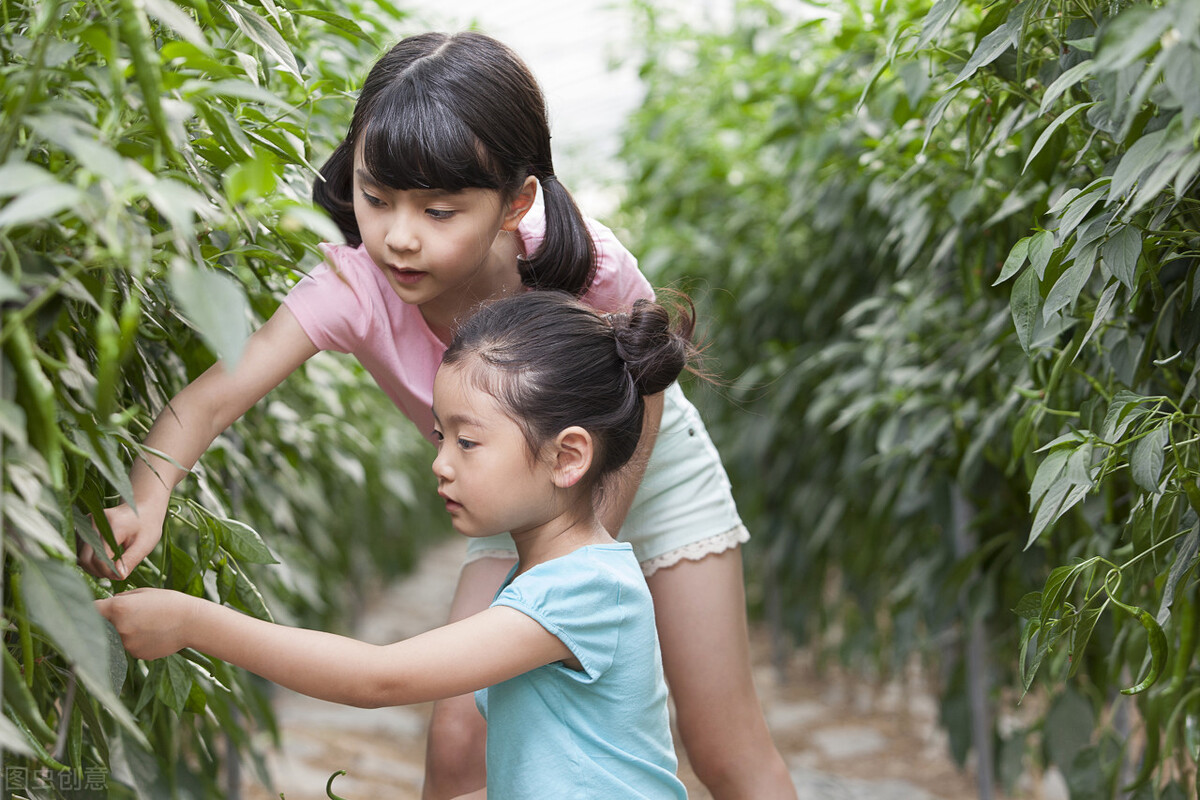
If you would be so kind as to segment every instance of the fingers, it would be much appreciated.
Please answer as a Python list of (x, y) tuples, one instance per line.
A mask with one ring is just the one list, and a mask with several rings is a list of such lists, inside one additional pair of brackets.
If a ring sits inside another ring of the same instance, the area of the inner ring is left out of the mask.
[[(112, 569), (98, 553), (88, 544), (84, 542), (79, 545), (77, 560), (79, 566), (87, 572), (98, 578), (106, 578), (112, 580), (124, 580), (128, 575), (128, 569), (125, 565), (124, 555), (113, 563), (117, 570)], [(112, 560), (112, 553), (106, 545), (105, 549), (110, 561)]]
[[(113, 541), (117, 546), (120, 556), (116, 556), (105, 541), (104, 552), (112, 564), (107, 563), (103, 555), (85, 542), (80, 543), (78, 561), (81, 568), (97, 577), (118, 580), (125, 580), (134, 568), (153, 550), (161, 535), (162, 518), (151, 509), (140, 508), (140, 514), (125, 503), (104, 511), (105, 520), (111, 531)], [(93, 518), (93, 528), (100, 537), (99, 527)]]
[(156, 625), (155, 613), (162, 590), (144, 587), (116, 594), (111, 597), (93, 601), (98, 612), (112, 623), (120, 636), (124, 646), (135, 658), (148, 659), (159, 658), (176, 651), (178, 647), (172, 647), (164, 641), (164, 633)]

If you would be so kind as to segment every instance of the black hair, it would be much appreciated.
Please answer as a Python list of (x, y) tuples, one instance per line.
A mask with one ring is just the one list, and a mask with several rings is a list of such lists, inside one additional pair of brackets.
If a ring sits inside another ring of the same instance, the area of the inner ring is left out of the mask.
[(459, 327), (441, 363), (463, 367), (473, 384), (496, 399), (509, 417), (521, 427), (531, 452), (537, 455), (545, 444), (567, 427), (579, 426), (591, 433), (596, 453), (588, 479), (594, 485), (627, 463), (635, 453), (642, 430), (646, 396), (663, 391), (680, 375), (696, 352), (691, 341), (695, 317), (689, 300), (679, 304), (675, 315), (654, 301), (637, 300), (628, 313), (601, 314), (562, 292), (529, 292), (487, 303)]
[(397, 190), (436, 189), (452, 192), (473, 188), (496, 190), (506, 202), (514, 198), (528, 176), (536, 177), (541, 187), (546, 219), (546, 236), (537, 251), (519, 260), (522, 284), (534, 289), (557, 289), (581, 296), (591, 284), (595, 268), (594, 243), (577, 205), (554, 175), (545, 102), (536, 80), (521, 59), (501, 42), (474, 31), (453, 34), (427, 33), (403, 39), (377, 61), (363, 84), (346, 137), (327, 160), (313, 189), (313, 200), (327, 211), (352, 247), (362, 242), (354, 210), (353, 181), (356, 148), (361, 148), (365, 168), (377, 183)]

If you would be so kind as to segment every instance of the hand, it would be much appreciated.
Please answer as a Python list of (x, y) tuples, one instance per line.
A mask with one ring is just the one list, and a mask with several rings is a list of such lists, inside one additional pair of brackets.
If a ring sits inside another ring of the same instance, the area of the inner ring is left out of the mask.
[(162, 658), (188, 646), (186, 636), (198, 608), (209, 601), (176, 591), (150, 588), (139, 588), (117, 594), (112, 597), (95, 601), (96, 609), (114, 625), (128, 651), (137, 658), (144, 659)]
[(116, 559), (106, 543), (105, 548), (110, 559), (114, 560), (117, 571), (113, 571), (87, 543), (81, 543), (77, 562), (86, 571), (97, 577), (122, 580), (128, 577), (131, 572), (154, 548), (161, 538), (166, 512), (166, 506), (142, 501), (137, 512), (126, 503), (104, 510), (105, 515), (112, 530), (115, 542), (122, 548), (121, 556)]

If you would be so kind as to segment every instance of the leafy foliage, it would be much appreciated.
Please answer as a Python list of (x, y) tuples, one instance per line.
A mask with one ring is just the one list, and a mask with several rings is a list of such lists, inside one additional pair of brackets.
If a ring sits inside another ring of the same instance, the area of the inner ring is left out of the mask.
[[(220, 796), (226, 746), (253, 755), (253, 730), (274, 728), (261, 684), (219, 662), (188, 652), (151, 664), (129, 662), (90, 602), (112, 590), (74, 567), (77, 539), (101, 544), (91, 522), (105, 506), (132, 499), (127, 473), (155, 412), (219, 356), (235, 361), (248, 328), (273, 312), (286, 288), (319, 259), (316, 243), (339, 234), (307, 200), (315, 168), (344, 131), (356, 86), (405, 14), (385, 0), (292, 2), (216, 0), (132, 0), (5, 2), (1, 5), (0, 230), (3, 362), (0, 421), (3, 449), (4, 670), (0, 742), (13, 775), (51, 776), (36, 787), (7, 787), (53, 795), (101, 775), (111, 797)], [(328, 624), (345, 608), (347, 583), (407, 567), (433, 516), (414, 487), (428, 481), (426, 445), (357, 365), (333, 355), (316, 359), (222, 437), (176, 493), (162, 543), (125, 584), (165, 586), (222, 601), (253, 615)]]
[[(1040, 731), (1048, 745), (1033, 753), (1063, 769), (1075, 797), (1107, 796), (1124, 781), (1120, 760), (1145, 765), (1136, 783), (1156, 797), (1162, 783), (1193, 780), (1198, 753), (1189, 743), (1200, 713), (1193, 662), (1200, 461), (1197, 432), (1197, 234), (1200, 161), (1200, 6), (1181, 0), (1155, 4), (1010, 0), (984, 6), (952, 0), (875, 4), (848, 2), (790, 12), (765, 2), (741, 2), (729, 31), (704, 30), (646, 8), (643, 74), (648, 94), (624, 146), (634, 179), (624, 208), (644, 263), (659, 282), (686, 278), (714, 322), (711, 351), (731, 380), (731, 403), (702, 397), (755, 539), (756, 570), (775, 582), (785, 617), (796, 634), (887, 670), (917, 652), (942, 668), (944, 713), (956, 754), (966, 756), (963, 663), (946, 648), (975, 619), (987, 621), (994, 664), (1020, 696), (1040, 673), (1071, 682), (1047, 717), (1002, 738), (1003, 767), (1019, 768)], [(1125, 703), (1135, 705), (1148, 745), (1105, 722)], [(1050, 745), (1063, 720), (1082, 726), (1069, 749)], [(1000, 689), (992, 697), (1007, 710), (1013, 693)]]

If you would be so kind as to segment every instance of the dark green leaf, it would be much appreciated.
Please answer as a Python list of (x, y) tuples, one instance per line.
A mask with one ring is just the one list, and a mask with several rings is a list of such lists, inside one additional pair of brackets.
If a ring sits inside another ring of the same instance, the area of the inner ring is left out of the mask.
[(1131, 476), (1136, 484), (1146, 492), (1157, 493), (1164, 460), (1164, 452), (1169, 438), (1169, 425), (1161, 425), (1152, 429), (1135, 442), (1130, 449), (1130, 462)]

